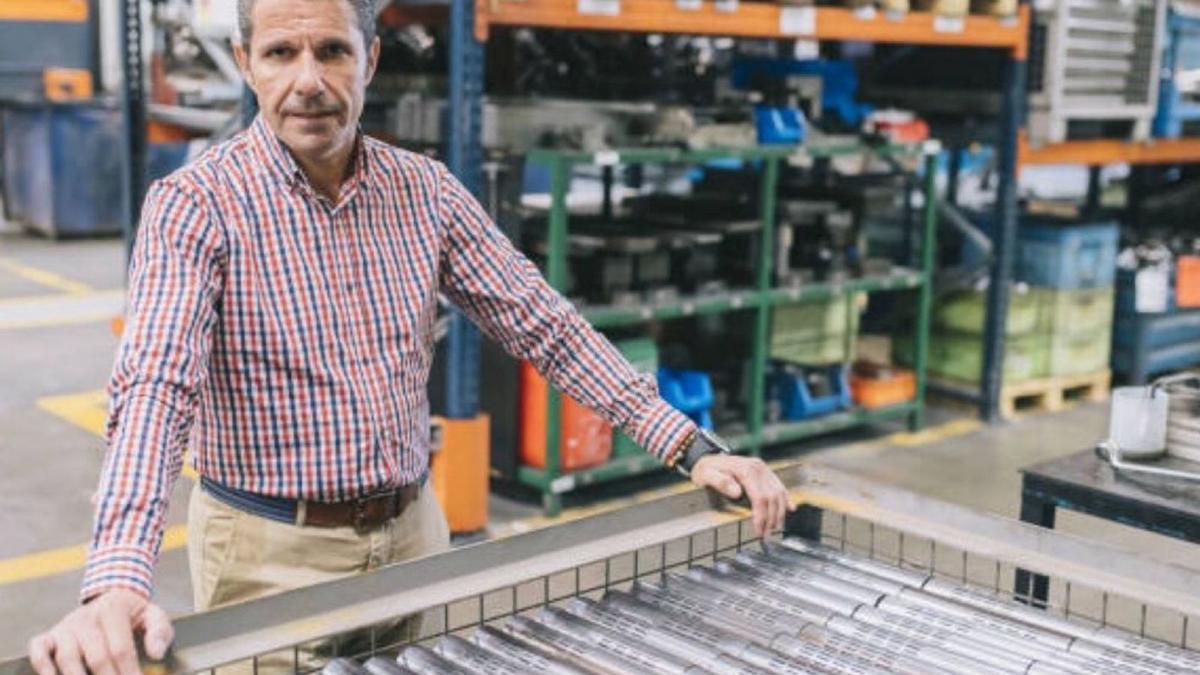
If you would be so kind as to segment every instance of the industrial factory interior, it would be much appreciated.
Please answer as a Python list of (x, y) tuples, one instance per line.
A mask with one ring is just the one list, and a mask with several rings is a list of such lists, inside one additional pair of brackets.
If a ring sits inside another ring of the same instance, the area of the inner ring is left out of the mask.
[(363, 675), (671, 674), (1134, 675), (1200, 673), (1200, 0), (0, 0), (0, 675), (276, 674)]

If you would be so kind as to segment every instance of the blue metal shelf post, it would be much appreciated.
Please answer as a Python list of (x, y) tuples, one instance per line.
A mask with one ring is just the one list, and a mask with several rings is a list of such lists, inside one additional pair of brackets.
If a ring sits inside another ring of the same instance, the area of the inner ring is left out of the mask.
[[(477, 198), (482, 197), (482, 151), (481, 124), (484, 71), (483, 47), (474, 37), (474, 0), (453, 0), (451, 5), (450, 30), (448, 130), (446, 153), (448, 167)], [(477, 416), (479, 407), (480, 334), (459, 310), (454, 310), (447, 335), (446, 416), (453, 419), (468, 419)]]
[(141, 0), (122, 0), (120, 7), (120, 52), (122, 56), (123, 87), (121, 101), (124, 132), (126, 141), (123, 151), (123, 161), (126, 182), (124, 191), (122, 209), (122, 230), (125, 246), (127, 265), (133, 248), (145, 193), (146, 157), (146, 102), (142, 47)]

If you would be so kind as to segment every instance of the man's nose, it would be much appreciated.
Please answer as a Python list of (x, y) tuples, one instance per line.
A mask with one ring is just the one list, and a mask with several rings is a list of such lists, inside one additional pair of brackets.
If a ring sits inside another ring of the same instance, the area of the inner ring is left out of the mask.
[(311, 52), (304, 52), (297, 63), (298, 71), (294, 89), (295, 93), (305, 98), (315, 97), (323, 93), (324, 88), (321, 65)]

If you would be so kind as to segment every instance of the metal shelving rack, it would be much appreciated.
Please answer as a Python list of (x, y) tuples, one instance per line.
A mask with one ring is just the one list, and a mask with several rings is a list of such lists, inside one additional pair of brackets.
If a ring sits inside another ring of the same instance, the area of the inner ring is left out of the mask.
[[(581, 306), (580, 311), (596, 327), (630, 326), (661, 319), (752, 310), (755, 318), (750, 359), (749, 399), (744, 432), (728, 435), (728, 440), (736, 450), (758, 455), (764, 445), (794, 440), (864, 424), (903, 419), (914, 429), (921, 427), (925, 385), (925, 369), (931, 310), (935, 228), (935, 187), (937, 143), (914, 146), (873, 146), (855, 145), (711, 150), (688, 152), (675, 149), (636, 149), (598, 153), (538, 150), (526, 154), (526, 161), (547, 166), (550, 175), (551, 197), (548, 222), (546, 276), (553, 288), (566, 290), (569, 217), (566, 198), (573, 166), (654, 163), (686, 164), (728, 158), (762, 163), (758, 214), (762, 225), (758, 235), (755, 286), (712, 296), (685, 296), (668, 302), (638, 306)], [(865, 277), (833, 283), (813, 283), (798, 287), (772, 287), (777, 181), (780, 162), (797, 152), (816, 157), (876, 152), (889, 155), (920, 154), (924, 159), (924, 209), (919, 240), (919, 269), (898, 269), (886, 275)], [(893, 290), (917, 290), (918, 300), (914, 332), (917, 391), (914, 401), (880, 409), (855, 409), (811, 420), (765, 424), (765, 377), (768, 355), (770, 310), (776, 306), (834, 297)], [(546, 514), (558, 514), (563, 494), (588, 485), (661, 470), (661, 465), (650, 454), (616, 458), (598, 467), (563, 474), (560, 459), (560, 393), (551, 386), (548, 397), (545, 469), (523, 466), (517, 471), (518, 482), (541, 491)]]

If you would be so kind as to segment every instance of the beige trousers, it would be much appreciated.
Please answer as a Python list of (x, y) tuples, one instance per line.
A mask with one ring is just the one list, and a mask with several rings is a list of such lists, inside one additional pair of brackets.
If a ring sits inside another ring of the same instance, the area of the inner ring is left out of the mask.
[[(344, 577), (396, 562), (444, 551), (449, 548), (449, 528), (432, 488), (427, 486), (399, 517), (384, 525), (361, 534), (351, 527), (337, 528), (300, 527), (253, 515), (220, 502), (196, 484), (191, 496), (188, 513), (188, 551), (195, 610), (202, 611)], [(375, 638), (378, 645), (410, 641), (420, 629), (420, 617), (408, 617)], [(259, 658), (258, 673), (290, 672), (294, 667), (292, 652)], [(307, 646), (300, 654), (302, 670), (314, 668), (335, 648), (329, 641)], [(366, 640), (366, 636), (339, 639), (336, 649), (339, 654), (352, 654), (366, 647), (354, 643)], [(228, 669), (222, 668), (220, 673), (252, 672), (252, 664), (248, 663)]]

